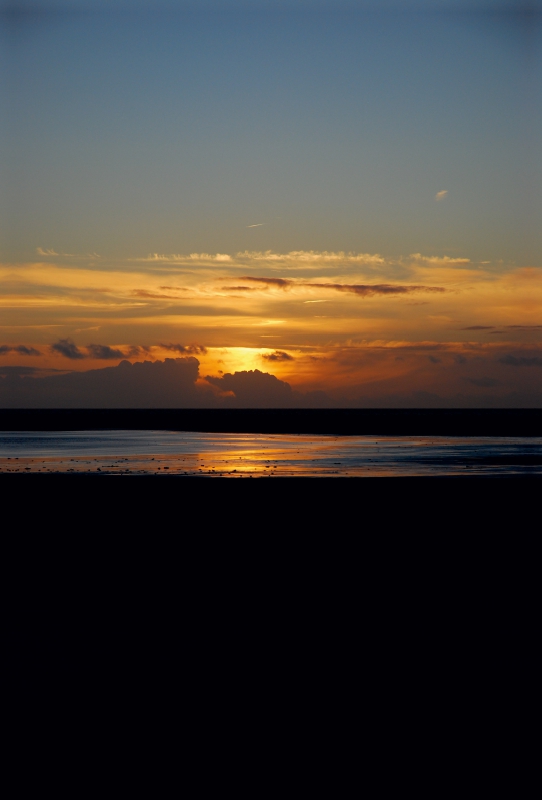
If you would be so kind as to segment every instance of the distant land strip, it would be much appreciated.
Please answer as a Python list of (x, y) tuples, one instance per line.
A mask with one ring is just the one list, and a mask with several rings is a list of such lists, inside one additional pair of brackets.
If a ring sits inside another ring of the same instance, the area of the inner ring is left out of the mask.
[(284, 434), (398, 436), (542, 436), (542, 409), (5, 409), (0, 411), (0, 431), (154, 430), (167, 430), (214, 433)]

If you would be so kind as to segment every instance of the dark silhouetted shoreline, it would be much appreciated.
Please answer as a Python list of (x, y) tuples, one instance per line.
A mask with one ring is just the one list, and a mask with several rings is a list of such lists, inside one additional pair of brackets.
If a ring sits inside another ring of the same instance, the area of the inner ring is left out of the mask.
[(205, 409), (6, 409), (0, 411), (0, 430), (9, 431), (133, 430), (167, 430), (222, 433), (310, 434), (392, 436), (542, 436), (542, 409)]

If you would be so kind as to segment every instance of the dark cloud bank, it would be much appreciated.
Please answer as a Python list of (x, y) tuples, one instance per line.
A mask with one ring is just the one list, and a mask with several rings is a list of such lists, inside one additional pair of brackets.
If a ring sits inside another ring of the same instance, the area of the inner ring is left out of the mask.
[[(71, 339), (60, 339), (59, 341), (50, 346), (50, 351), (54, 354), (60, 355), (71, 360), (78, 360), (89, 358), (100, 360), (113, 360), (121, 358), (124, 359), (132, 357), (137, 357), (148, 352), (149, 347), (131, 346), (123, 351), (106, 345), (96, 344), (91, 344), (87, 345), (85, 350), (80, 349)], [(168, 349), (185, 353), (200, 352), (194, 350), (189, 347), (183, 347), (180, 345), (163, 345)]]
[[(346, 398), (317, 391), (304, 393), (293, 390), (289, 384), (259, 370), (228, 373), (220, 377), (208, 376), (204, 382), (200, 380), (198, 358), (189, 357), (131, 363), (125, 359), (117, 366), (86, 371), (51, 374), (34, 367), (0, 367), (0, 408), (214, 408), (223, 407), (252, 408), (280, 408), (371, 407), (375, 408), (504, 407), (542, 407), (542, 397), (538, 383), (531, 392), (518, 391), (507, 394), (460, 394), (445, 398), (426, 392), (369, 397)], [(516, 357), (505, 362), (509, 367), (534, 367), (537, 373), (538, 357)], [(488, 390), (500, 382), (484, 377), (470, 382)]]
[(13, 346), (9, 345), (0, 345), (0, 356), (6, 355), (12, 352), (25, 356), (39, 356), (43, 354), (36, 349), (32, 347), (28, 347), (24, 345)]
[[(80, 348), (70, 339), (61, 339), (49, 347), (53, 354), (60, 355), (71, 360), (78, 360), (88, 358), (99, 360), (109, 360), (135, 358), (149, 353), (150, 348), (145, 346), (131, 346), (122, 350), (107, 345), (95, 344), (88, 344), (84, 350)], [(160, 347), (184, 355), (192, 355), (203, 354), (207, 352), (205, 347), (196, 344), (190, 345), (184, 345), (171, 343), (167, 344), (161, 342)], [(0, 355), (11, 351), (15, 351), (25, 355), (40, 355), (39, 351), (22, 346), (16, 347), (0, 346)]]
[(225, 375), (219, 378), (209, 378), (207, 384), (195, 384), (199, 376), (199, 362), (194, 356), (131, 364), (125, 360), (117, 366), (86, 371), (40, 377), (42, 371), (37, 369), (12, 367), (0, 368), (0, 407), (7, 408), (100, 408), (251, 407), (319, 407), (331, 404), (330, 398), (323, 392), (300, 393), (293, 390), (288, 383), (279, 380), (273, 375), (256, 370)]

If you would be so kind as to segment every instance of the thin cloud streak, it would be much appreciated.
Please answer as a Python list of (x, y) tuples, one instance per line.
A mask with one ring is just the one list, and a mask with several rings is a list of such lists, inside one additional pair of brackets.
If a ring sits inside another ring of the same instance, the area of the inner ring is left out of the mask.
[[(383, 266), (392, 262), (384, 258), (380, 254), (358, 253), (340, 251), (336, 252), (324, 251), (312, 251), (297, 250), (286, 253), (278, 253), (270, 250), (264, 251), (250, 251), (246, 250), (238, 252), (233, 256), (229, 254), (217, 253), (165, 254), (153, 253), (144, 258), (131, 259), (136, 262), (184, 264), (190, 266), (197, 264), (203, 265), (226, 264), (230, 266), (242, 266), (250, 263), (286, 266), (347, 265), (362, 265)], [(249, 227), (259, 227), (267, 223), (260, 223)]]
[(375, 295), (382, 295), (405, 294), (417, 291), (436, 292), (445, 292), (446, 288), (440, 287), (417, 285), (368, 284), (352, 284), (318, 283), (301, 282), (290, 279), (286, 279), (267, 277), (243, 276), (240, 279), (282, 289), (289, 289), (293, 287), (305, 288), (305, 287), (351, 293), (365, 297)]
[(306, 285), (315, 288), (333, 289), (342, 292), (348, 292), (359, 296), (366, 297), (377, 295), (388, 295), (407, 294), (418, 291), (431, 292), (445, 292), (446, 288), (440, 287), (417, 285), (405, 285), (407, 286), (384, 284), (375, 285), (326, 284), (311, 283)]
[(451, 258), (447, 256), (432, 256), (430, 257), (424, 256), (419, 253), (410, 254), (410, 260), (419, 262), (436, 267), (459, 266), (465, 266), (471, 264), (471, 260), (467, 258)]

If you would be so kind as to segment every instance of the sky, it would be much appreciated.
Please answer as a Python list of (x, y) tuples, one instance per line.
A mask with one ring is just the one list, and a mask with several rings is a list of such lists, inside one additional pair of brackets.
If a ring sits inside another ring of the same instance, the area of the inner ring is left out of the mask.
[[(73, 404), (114, 403), (99, 387), (114, 374), (122, 383), (132, 364), (132, 397), (149, 377), (155, 403), (259, 405), (268, 404), (481, 406), (542, 405), (542, 5), (538, 2), (437, 0), (372, 2), (309, 0), (176, 0), (38, 0), (0, 3), (0, 77), (2, 170), (0, 200), (0, 405)], [(175, 373), (191, 378), (177, 396), (168, 392)], [(84, 389), (74, 389), (79, 372), (89, 372)]]

